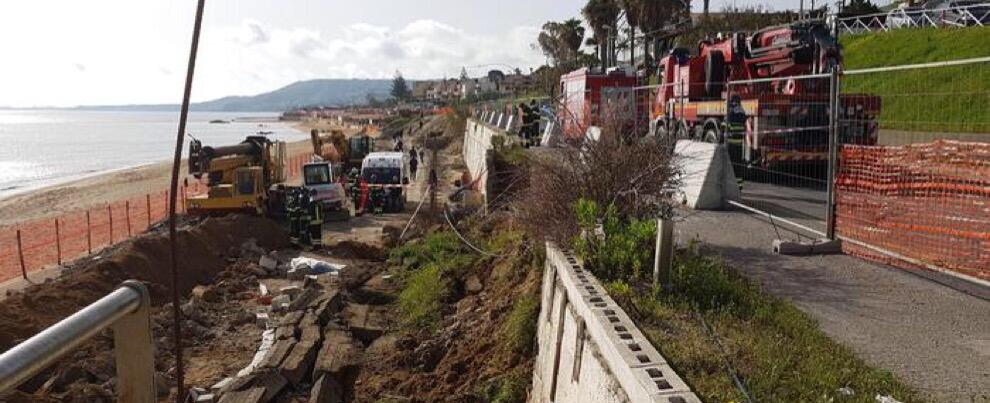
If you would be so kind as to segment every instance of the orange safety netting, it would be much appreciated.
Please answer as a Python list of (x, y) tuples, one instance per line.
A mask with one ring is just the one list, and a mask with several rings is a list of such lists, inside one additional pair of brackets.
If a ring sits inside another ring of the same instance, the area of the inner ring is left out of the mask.
[[(990, 144), (941, 140), (935, 142), (902, 146), (864, 146), (846, 145), (842, 147), (841, 162), (836, 180), (836, 229), (840, 235), (914, 259), (921, 263), (984, 279), (990, 279)], [(849, 253), (905, 267), (918, 266), (847, 242), (842, 247)]]
[[(70, 261), (127, 239), (144, 231), (167, 217), (168, 205), (168, 189), (157, 192), (134, 196), (124, 200), (119, 200), (103, 206), (69, 212), (58, 216), (28, 221), (0, 228), (0, 281), (5, 281), (45, 267)], [(208, 186), (192, 178), (188, 178), (180, 185), (177, 211), (183, 214), (186, 210), (186, 197), (205, 193)], [(310, 158), (309, 153), (290, 157), (286, 165), (287, 178), (295, 178), (301, 173), (302, 167)]]

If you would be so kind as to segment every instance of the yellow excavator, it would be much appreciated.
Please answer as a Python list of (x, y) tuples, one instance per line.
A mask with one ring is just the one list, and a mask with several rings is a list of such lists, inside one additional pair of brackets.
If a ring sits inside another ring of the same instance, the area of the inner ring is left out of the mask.
[(215, 215), (231, 212), (238, 212), (264, 215), (269, 214), (274, 202), (270, 193), (275, 185), (285, 181), (286, 150), (284, 142), (273, 141), (262, 135), (253, 135), (236, 145), (216, 147), (203, 146), (200, 140), (193, 140), (190, 145), (188, 164), (190, 172), (196, 179), (207, 178), (209, 188), (206, 194), (189, 197), (187, 201), (189, 213), (199, 215)]
[(368, 134), (368, 127), (348, 138), (341, 129), (331, 129), (328, 135), (315, 129), (311, 130), (311, 140), (315, 154), (324, 160), (333, 163), (342, 173), (346, 173), (352, 168), (360, 168), (364, 157), (374, 150), (374, 141)]

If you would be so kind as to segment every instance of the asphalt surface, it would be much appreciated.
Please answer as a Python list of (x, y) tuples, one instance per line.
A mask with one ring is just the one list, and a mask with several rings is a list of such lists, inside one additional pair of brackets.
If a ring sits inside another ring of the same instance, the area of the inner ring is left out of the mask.
[[(779, 236), (785, 239), (808, 239), (809, 234), (799, 234), (778, 223), (776, 227), (761, 217), (740, 210), (730, 211), (677, 211), (681, 218), (676, 227), (677, 240), (682, 243), (697, 238), (705, 250), (722, 256), (730, 265), (758, 283), (770, 293), (790, 300), (819, 323), (823, 331), (835, 340), (846, 345), (871, 365), (886, 369), (936, 402), (990, 402), (990, 290), (958, 283), (926, 272), (914, 272), (872, 263), (848, 255), (784, 256), (771, 254), (771, 241)], [(777, 213), (786, 214), (788, 209), (801, 212), (801, 203), (810, 203), (803, 190), (789, 192), (787, 197), (764, 200), (780, 207)], [(754, 200), (761, 195), (765, 199), (771, 189), (765, 185), (758, 185), (743, 192)], [(818, 220), (797, 216), (792, 218), (812, 223)]]

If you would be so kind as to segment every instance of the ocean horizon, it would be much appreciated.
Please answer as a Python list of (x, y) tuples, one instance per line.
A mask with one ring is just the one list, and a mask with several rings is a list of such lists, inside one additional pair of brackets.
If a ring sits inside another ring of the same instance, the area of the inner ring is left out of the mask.
[[(166, 111), (124, 111), (57, 109), (0, 109), (0, 199), (45, 187), (104, 173), (172, 160), (179, 113)], [(279, 112), (190, 112), (187, 124), (187, 140), (182, 157), (187, 156), (189, 136), (202, 140), (205, 145), (226, 145), (238, 143), (248, 136), (262, 131), (271, 132), (270, 139), (292, 141), (308, 139), (308, 135), (278, 120)], [(215, 120), (223, 120), (231, 123), (209, 123)]]

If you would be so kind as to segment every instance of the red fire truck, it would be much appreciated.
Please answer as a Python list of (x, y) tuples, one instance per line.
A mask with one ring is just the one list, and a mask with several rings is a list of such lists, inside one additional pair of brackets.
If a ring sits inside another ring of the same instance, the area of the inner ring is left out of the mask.
[[(657, 136), (673, 136), (728, 144), (732, 160), (763, 166), (800, 162), (822, 162), (827, 160), (831, 69), (841, 66), (840, 49), (835, 39), (822, 22), (799, 22), (793, 24), (766, 28), (750, 35), (736, 34), (714, 41), (701, 41), (696, 57), (687, 48), (677, 48), (658, 62), (662, 81), (652, 105), (650, 131)], [(876, 118), (880, 110), (880, 98), (872, 95), (844, 94), (839, 97), (840, 142), (844, 143), (875, 144), (877, 137)]]
[(633, 90), (638, 81), (635, 73), (616, 68), (606, 72), (587, 68), (582, 68), (562, 76), (560, 81), (562, 98), (557, 114), (564, 137), (572, 138), (582, 138), (589, 127), (601, 125), (607, 114), (630, 114), (638, 112), (632, 108), (640, 108), (639, 112), (643, 112), (645, 105), (632, 102)]

